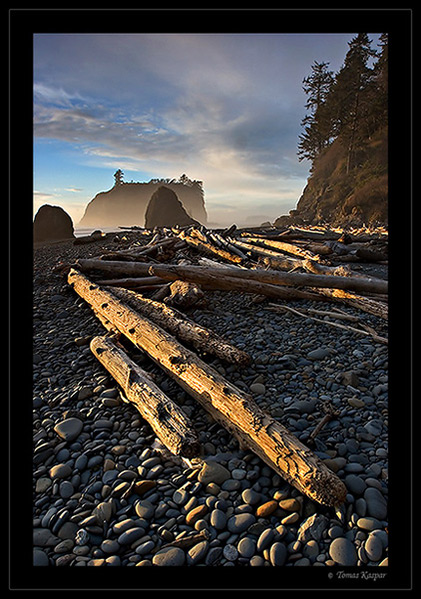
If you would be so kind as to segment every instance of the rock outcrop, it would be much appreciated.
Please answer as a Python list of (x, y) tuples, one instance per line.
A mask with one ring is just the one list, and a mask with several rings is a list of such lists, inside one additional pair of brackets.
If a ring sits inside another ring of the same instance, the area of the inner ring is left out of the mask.
[(35, 216), (33, 227), (33, 241), (36, 242), (58, 240), (75, 238), (72, 219), (61, 207), (45, 204), (39, 208)]
[(388, 225), (388, 154), (387, 129), (382, 129), (377, 132), (359, 152), (357, 166), (348, 173), (346, 169), (346, 145), (340, 137), (314, 161), (312, 173), (294, 211), (292, 209), (288, 215), (281, 215), (273, 224), (280, 227), (292, 224), (317, 224), (328, 223), (335, 226)]
[(191, 225), (201, 225), (189, 216), (183, 207), (176, 194), (173, 190), (165, 186), (160, 186), (152, 195), (147, 207), (145, 215), (145, 227), (149, 229), (156, 227), (172, 227), (177, 225), (181, 227)]
[[(97, 194), (89, 203), (86, 208), (85, 213), (79, 224), (84, 227), (93, 227), (97, 228), (115, 226), (144, 226), (145, 212), (152, 195), (163, 183), (159, 181), (153, 180), (147, 183), (119, 183), (109, 190)], [(173, 190), (182, 204), (188, 215), (202, 224), (206, 224), (207, 220), (202, 187), (200, 182), (191, 181), (187, 184), (178, 182), (165, 183), (165, 186)]]

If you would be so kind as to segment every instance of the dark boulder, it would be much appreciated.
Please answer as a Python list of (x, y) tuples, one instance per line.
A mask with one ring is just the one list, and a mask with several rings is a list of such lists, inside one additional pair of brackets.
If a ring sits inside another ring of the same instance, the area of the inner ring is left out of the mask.
[(161, 185), (152, 195), (146, 210), (145, 217), (145, 228), (152, 229), (155, 227), (172, 227), (177, 225), (181, 227), (192, 225), (201, 225), (189, 216), (174, 191), (169, 188)]
[(36, 213), (33, 225), (33, 239), (35, 242), (66, 239), (75, 238), (72, 219), (61, 207), (45, 204), (39, 208), (38, 212)]

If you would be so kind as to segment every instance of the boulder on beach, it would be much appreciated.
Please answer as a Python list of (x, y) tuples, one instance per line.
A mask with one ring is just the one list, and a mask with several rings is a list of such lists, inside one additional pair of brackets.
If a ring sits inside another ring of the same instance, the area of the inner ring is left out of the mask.
[(145, 217), (145, 228), (152, 229), (155, 227), (172, 227), (177, 225), (181, 227), (192, 225), (200, 225), (200, 223), (189, 216), (174, 191), (169, 188), (161, 185), (152, 195), (146, 210)]
[(75, 238), (73, 223), (71, 217), (60, 207), (46, 204), (41, 206), (35, 216), (33, 227), (33, 238), (34, 242), (68, 239)]

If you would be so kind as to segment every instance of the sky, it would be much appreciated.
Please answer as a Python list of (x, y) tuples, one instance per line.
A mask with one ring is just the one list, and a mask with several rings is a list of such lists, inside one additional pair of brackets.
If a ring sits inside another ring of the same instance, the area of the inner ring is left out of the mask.
[[(303, 78), (309, 76), (313, 62), (329, 62), (329, 68), (336, 73), (341, 67), (355, 33), (276, 34), (193, 34), (138, 34), (34, 34), (34, 111), (34, 213), (45, 203), (60, 206), (70, 215), (76, 227), (89, 201), (98, 193), (110, 189), (114, 183), (114, 173), (119, 167), (124, 173), (124, 181), (148, 181), (152, 178), (177, 178), (184, 173), (190, 178), (203, 181), (209, 224), (222, 226), (252, 224), (270, 221), (294, 208), (307, 182), (310, 162), (297, 159), (297, 148), (307, 97), (302, 88)], [(379, 34), (369, 34), (375, 49)]]

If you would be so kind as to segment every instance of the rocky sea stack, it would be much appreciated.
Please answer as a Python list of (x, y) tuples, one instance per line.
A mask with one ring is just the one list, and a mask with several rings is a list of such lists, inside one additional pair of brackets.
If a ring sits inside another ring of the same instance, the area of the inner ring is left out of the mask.
[(35, 216), (33, 227), (33, 238), (34, 242), (69, 239), (75, 237), (72, 219), (61, 207), (46, 204), (41, 206)]
[(153, 194), (147, 207), (145, 215), (145, 228), (152, 229), (155, 227), (164, 227), (196, 225), (201, 225), (197, 221), (193, 219), (188, 215), (179, 199), (174, 191), (169, 188), (161, 185)]

